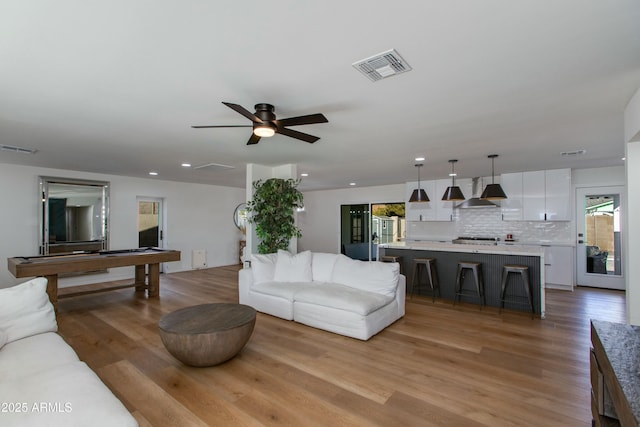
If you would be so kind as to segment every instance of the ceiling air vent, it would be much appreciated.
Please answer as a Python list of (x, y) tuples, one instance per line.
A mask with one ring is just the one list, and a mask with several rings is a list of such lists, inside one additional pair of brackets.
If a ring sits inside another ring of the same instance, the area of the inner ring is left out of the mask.
[(232, 166), (214, 163), (210, 163), (208, 164), (204, 164), (199, 166), (195, 166), (193, 169), (197, 170), (215, 172), (226, 171), (224, 170), (234, 169), (234, 167)]
[(352, 63), (353, 67), (359, 71), (372, 81), (376, 81), (399, 74), (409, 71), (412, 69), (409, 65), (398, 53), (394, 48), (363, 60)]
[(569, 151), (561, 152), (561, 155), (564, 156), (576, 156), (586, 154), (586, 150), (582, 149), (581, 150)]
[(9, 151), (17, 153), (26, 154), (33, 154), (37, 152), (37, 150), (35, 149), (31, 149), (14, 146), (6, 145), (0, 145), (0, 150), (3, 151)]

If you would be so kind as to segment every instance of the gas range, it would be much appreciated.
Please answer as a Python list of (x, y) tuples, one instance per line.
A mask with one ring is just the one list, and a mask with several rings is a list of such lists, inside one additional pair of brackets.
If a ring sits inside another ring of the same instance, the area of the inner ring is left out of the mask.
[(483, 245), (497, 245), (500, 239), (496, 237), (470, 237), (462, 236), (452, 240), (452, 243), (457, 244), (462, 244)]

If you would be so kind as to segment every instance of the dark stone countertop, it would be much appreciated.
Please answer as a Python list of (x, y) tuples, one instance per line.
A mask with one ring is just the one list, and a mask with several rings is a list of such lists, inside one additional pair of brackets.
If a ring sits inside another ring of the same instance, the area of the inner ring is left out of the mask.
[(614, 371), (617, 379), (630, 406), (636, 420), (640, 423), (640, 326), (636, 326), (597, 320), (591, 320), (592, 324), (601, 342)]

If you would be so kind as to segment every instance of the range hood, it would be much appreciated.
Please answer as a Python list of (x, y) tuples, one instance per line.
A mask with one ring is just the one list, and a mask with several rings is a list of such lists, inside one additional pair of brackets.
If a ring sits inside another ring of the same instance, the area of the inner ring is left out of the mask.
[(488, 200), (480, 199), (480, 197), (482, 190), (481, 180), (478, 176), (472, 179), (472, 197), (457, 205), (456, 208), (464, 209), (477, 208), (494, 208), (498, 207), (498, 205)]

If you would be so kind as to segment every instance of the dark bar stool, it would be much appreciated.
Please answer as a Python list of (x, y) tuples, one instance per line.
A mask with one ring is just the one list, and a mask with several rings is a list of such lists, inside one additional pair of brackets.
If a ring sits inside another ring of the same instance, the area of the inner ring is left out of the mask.
[(435, 292), (438, 291), (438, 295), (440, 296), (440, 289), (438, 280), (438, 276), (435, 258), (415, 258), (411, 285), (411, 296), (412, 298), (415, 287), (420, 285), (419, 279), (420, 277), (420, 269), (425, 268), (428, 281), (428, 284), (432, 292), (432, 302), (435, 302)]
[(520, 274), (522, 278), (522, 282), (524, 286), (527, 300), (527, 302), (513, 301), (508, 301), (517, 304), (526, 304), (530, 307), (533, 319), (535, 314), (532, 296), (532, 290), (528, 272), (529, 268), (523, 265), (505, 264), (503, 267), (502, 276), (500, 308), (499, 313), (504, 306), (507, 288), (509, 284), (509, 277), (510, 273)]
[[(454, 304), (463, 296), (470, 296), (480, 298), (480, 309), (484, 305), (486, 305), (482, 268), (482, 263), (469, 261), (460, 261), (458, 264), (456, 279), (456, 295), (454, 299)], [(465, 270), (471, 270), (475, 284), (475, 290), (463, 289)]]
[(386, 256), (381, 256), (380, 259), (381, 262), (394, 263), (394, 262), (399, 263), (399, 270), (400, 274), (404, 274), (403, 269), (403, 260), (402, 256), (398, 256), (384, 255)]

